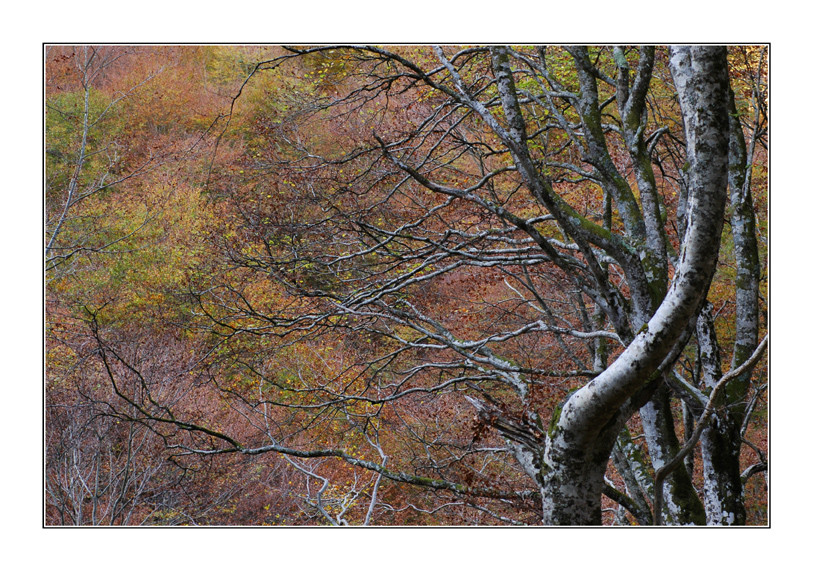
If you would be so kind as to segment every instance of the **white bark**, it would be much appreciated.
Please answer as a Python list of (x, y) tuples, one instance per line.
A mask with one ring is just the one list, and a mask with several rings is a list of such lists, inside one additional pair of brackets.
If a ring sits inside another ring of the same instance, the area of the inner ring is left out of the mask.
[(546, 522), (550, 524), (595, 523), (598, 496), (591, 501), (583, 495), (595, 492), (595, 472), (603, 472), (605, 465), (590, 468), (586, 463), (598, 462), (608, 439), (614, 440), (618, 430), (619, 414), (626, 402), (649, 382), (695, 315), (705, 295), (715, 270), (726, 197), (728, 157), (728, 125), (727, 102), (729, 88), (725, 48), (704, 46), (692, 47), (673, 47), (671, 65), (684, 119), (689, 167), (690, 194), (687, 230), (675, 279), (664, 300), (648, 323), (608, 369), (579, 390), (564, 404), (561, 414), (551, 432), (544, 458), (548, 470), (543, 491)]

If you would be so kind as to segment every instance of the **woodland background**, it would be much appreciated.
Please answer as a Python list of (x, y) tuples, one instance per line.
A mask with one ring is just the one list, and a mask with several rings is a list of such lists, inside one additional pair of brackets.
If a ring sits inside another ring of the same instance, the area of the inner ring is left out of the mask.
[[(46, 522), (53, 525), (312, 525), (316, 524), (461, 525), (539, 524), (541, 507), (522, 470), (539, 479), (512, 446), (542, 446), (535, 431), (555, 420), (557, 402), (607, 367), (610, 339), (625, 340), (621, 322), (613, 317), (617, 333), (601, 330), (611, 306), (590, 307), (581, 293), (567, 294), (567, 274), (538, 272), (531, 264), (546, 263), (514, 233), (499, 226), (519, 215), (542, 222), (547, 218), (513, 187), (487, 133), (476, 121), (456, 134), (466, 115), (445, 126), (444, 88), (410, 75), (413, 64), (429, 69), (438, 64), (428, 46), (396, 47), (393, 52), (318, 48), (314, 50), (259, 46), (49, 46), (46, 50)], [(762, 283), (751, 304), (764, 329), (767, 316), (767, 49), (735, 46), (729, 50), (729, 73), (750, 149), (747, 170), (756, 219), (752, 277), (734, 276), (733, 238), (724, 233), (720, 265), (707, 297), (717, 332), (686, 354), (674, 378), (700, 386), (719, 364), (699, 358), (709, 349), (726, 359), (734, 337), (734, 293), (744, 278)], [(612, 202), (602, 200), (568, 145), (582, 145), (567, 126), (570, 94), (563, 97), (530, 145), (584, 224), (613, 224)], [(648, 50), (654, 61), (647, 145), (660, 172), (661, 216), (676, 216), (660, 234), (677, 245), (682, 223), (679, 118), (669, 104), (664, 51)], [(765, 369), (757, 367), (751, 386), (731, 406), (742, 407), (743, 471), (746, 524), (765, 525), (767, 515), (767, 422)], [(604, 503), (603, 523), (652, 523), (641, 507), (647, 502), (631, 451), (612, 486), (631, 494), (617, 510)], [(612, 76), (625, 50), (601, 48), (580, 52), (554, 47), (547, 54), (551, 89), (565, 91), (577, 79), (569, 57), (591, 57)], [(493, 201), (516, 213), (493, 221), (436, 184), (462, 187), (476, 180), (464, 152), (478, 160)], [(382, 168), (396, 152), (416, 153), (437, 137), (422, 175), (392, 158), (419, 186), (413, 188)], [(671, 405), (686, 439), (700, 413), (674, 399)], [(480, 84), (477, 57), (489, 52), (475, 48), (454, 56), (472, 62), (465, 81)], [(633, 418), (618, 446), (635, 447), (642, 430)], [(407, 145), (374, 157), (381, 137)], [(567, 235), (544, 230), (552, 244), (567, 251)], [(611, 141), (608, 159), (624, 165), (624, 149)], [(626, 56), (639, 59), (635, 91), (647, 50), (629, 49)], [(535, 116), (534, 82), (518, 88), (531, 90), (526, 122)], [(450, 338), (447, 327), (460, 339), (486, 338), (474, 348)], [(613, 196), (629, 232), (623, 195)], [(499, 386), (506, 382), (518, 389), (522, 404)], [(530, 312), (548, 316), (523, 326)], [(445, 311), (443, 326), (427, 315)], [(675, 511), (676, 521), (702, 521)], [(686, 463), (690, 478), (699, 455)], [(365, 461), (380, 466), (368, 474)]]
[[(599, 23), (582, 23), (588, 40), (614, 41), (606, 30), (647, 30), (634, 39), (657, 42), (666, 36), (695, 42), (720, 36), (720, 22), (731, 22), (725, 42), (773, 40), (772, 88), (774, 100), (788, 103), (774, 109), (772, 183), (775, 188), (796, 188), (795, 165), (805, 163), (804, 128), (808, 121), (798, 115), (794, 104), (802, 79), (796, 71), (805, 65), (804, 27), (799, 19), (790, 18), (757, 2), (744, 2), (739, 12), (701, 2), (686, 2), (686, 10), (672, 11), (655, 26), (650, 3), (632, 3), (629, 12), (606, 12)], [(772, 489), (772, 531), (760, 534), (769, 549), (742, 550), (744, 533), (706, 534), (694, 531), (693, 552), (704, 559), (733, 561), (770, 564), (777, 551), (792, 553), (800, 547), (799, 537), (807, 501), (796, 492), (804, 486), (803, 458), (795, 452), (810, 394), (806, 386), (774, 386), (773, 390), (772, 446), (774, 450), (773, 474), (781, 476), (785, 485)], [(795, 264), (794, 246), (804, 241), (804, 213), (811, 209), (807, 193), (774, 193), (771, 203), (773, 275), (772, 284), (773, 334), (771, 371), (773, 376), (792, 379), (803, 369), (804, 327), (810, 316), (806, 306), (796, 303), (797, 284), (807, 279), (806, 267)], [(105, 534), (107, 548), (87, 535), (40, 530), (42, 510), (30, 510), (30, 498), (41, 497), (44, 484), (44, 394), (41, 383), (17, 383), (9, 388), (13, 401), (33, 403), (37, 413), (15, 408), (6, 419), (41, 437), (42, 445), (22, 448), (16, 456), (32, 470), (3, 474), (4, 484), (23, 491), (8, 498), (10, 509), (25, 519), (25, 525), (3, 523), (20, 550), (49, 542), (55, 557), (77, 545), (92, 547), (103, 559), (125, 550), (132, 541), (132, 533)], [(24, 235), (31, 247), (8, 251), (9, 262), (29, 278), (12, 288), (14, 297), (24, 301), (11, 307), (10, 316), (20, 326), (3, 334), (11, 354), (26, 356), (12, 365), (11, 375), (26, 379), (30, 364), (42, 361), (44, 341), (32, 349), (29, 339), (42, 339), (44, 323), (41, 240), (45, 222), (27, 223), (11, 213), (25, 210), (40, 220), (43, 209), (40, 191), (8, 197), (14, 208), (3, 210), (5, 238)], [(109, 17), (124, 18), (122, 11), (97, 3), (90, 13), (68, 13), (58, 20), (42, 20), (40, 10), (22, 9), (21, 22), (4, 41), (10, 50), (12, 40), (28, 46), (30, 55), (7, 61), (9, 71), (22, 83), (39, 90), (43, 80), (42, 42), (103, 39)], [(227, 34), (206, 14), (192, 14), (160, 3), (145, 2), (149, 10), (127, 13), (128, 30), (151, 30), (137, 39), (154, 42), (211, 40), (233, 42), (268, 41), (268, 22), (263, 17), (241, 22), (241, 34)], [(427, 19), (422, 12), (398, 12), (399, 27), (379, 22), (374, 26), (387, 38), (373, 37), (367, 41), (435, 41), (448, 37), (448, 22), (456, 21), (482, 41), (498, 40), (492, 27), (473, 15), (465, 16), (453, 8), (433, 5), (436, 17)], [(410, 530), (411, 537), (440, 560), (524, 565), (530, 557), (526, 550), (509, 548), (498, 531), (475, 531), (493, 543), (496, 549), (448, 553), (448, 544), (464, 544), (473, 531), (447, 530), (441, 537), (432, 531)], [(334, 23), (340, 20), (353, 37), (369, 37), (370, 24), (367, 18), (348, 18), (338, 6), (317, 2), (320, 18), (306, 22), (298, 8), (277, 6), (277, 19), (287, 21), (287, 35), (274, 35), (274, 42), (291, 43), (337, 38)], [(199, 530), (197, 535), (152, 535), (153, 546), (166, 558), (182, 558), (208, 563), (252, 565), (261, 555), (253, 550), (238, 554), (230, 550), (205, 550), (224, 534), (215, 530)], [(27, 147), (43, 149), (44, 126), (31, 130), (29, 117), (43, 115), (43, 96), (22, 98), (6, 91), (3, 100), (21, 111), (8, 117), (9, 123)], [(605, 554), (617, 547), (617, 536), (593, 530), (572, 531), (548, 529), (545, 535), (560, 545), (584, 544), (586, 537), (596, 549), (583, 555), (597, 564), (607, 562)], [(313, 530), (277, 529), (276, 533), (298, 553), (315, 533), (328, 553), (343, 549), (347, 540)], [(394, 529), (367, 546), (382, 557), (402, 545), (405, 533)], [(655, 533), (635, 549), (645, 557), (656, 557), (672, 543), (665, 533)], [(11, 182), (21, 189), (31, 181), (27, 171), (42, 170), (41, 154), (21, 159), (27, 168), (9, 173)], [(518, 35), (528, 42), (539, 41), (538, 17), (518, 19)], [(545, 41), (568, 42), (575, 38), (566, 25), (546, 30)], [(569, 10), (549, 5), (547, 20), (567, 21)], [(263, 530), (245, 530), (245, 535), (264, 542)], [(664, 568), (684, 567), (683, 560), (663, 561)], [(277, 557), (293, 562), (296, 553), (277, 552)], [(79, 568), (80, 563), (59, 559), (66, 568)], [(141, 563), (121, 561), (122, 568), (139, 568)], [(31, 320), (31, 308), (39, 308), (40, 319)], [(452, 43), (463, 43), (472, 38), (452, 36)], [(165, 18), (153, 17), (160, 4)], [(179, 34), (178, 22), (185, 22), (187, 31)], [(548, 560), (559, 560), (560, 555), (549, 553)], [(701, 6), (708, 17), (697, 18)], [(416, 31), (415, 35), (403, 35), (406, 29)]]

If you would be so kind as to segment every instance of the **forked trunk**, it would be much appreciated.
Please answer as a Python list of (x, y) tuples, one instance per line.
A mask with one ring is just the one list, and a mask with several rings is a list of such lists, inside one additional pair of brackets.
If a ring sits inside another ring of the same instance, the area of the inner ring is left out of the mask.
[(729, 134), (728, 105), (729, 83), (725, 48), (712, 46), (685, 46), (672, 48), (671, 67), (682, 110), (687, 146), (689, 189), (688, 223), (674, 282), (652, 318), (638, 333), (622, 354), (602, 373), (572, 395), (553, 419), (544, 456), (543, 492), (546, 524), (555, 525), (597, 525), (601, 523), (600, 505), (604, 474), (613, 443), (620, 429), (635, 409), (634, 396), (661, 376), (660, 369), (686, 328), (698, 314), (715, 271), (725, 206), (728, 170), (728, 142)]

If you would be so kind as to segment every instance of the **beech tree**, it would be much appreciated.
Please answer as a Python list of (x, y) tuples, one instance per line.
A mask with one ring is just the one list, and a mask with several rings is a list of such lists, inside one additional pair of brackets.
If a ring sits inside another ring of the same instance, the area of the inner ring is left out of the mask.
[[(256, 65), (231, 106), (236, 111), (255, 85), (262, 85), (268, 104), (254, 115), (239, 176), (212, 176), (212, 197), (231, 206), (215, 239), (229, 273), (193, 277), (185, 298), (195, 304), (194, 326), (205, 329), (210, 348), (189, 370), (195, 389), (206, 385), (228, 405), (231, 421), (215, 420), (185, 407), (181, 398), (165, 399), (126, 357), (98, 312), (86, 318), (116, 398), (127, 403), (111, 415), (151, 427), (177, 456), (280, 455), (308, 481), (306, 503), (329, 524), (374, 523), (401, 508), (381, 497), (386, 483), (435, 495), (403, 502), (418, 513), (465, 508), (511, 524), (599, 525), (608, 499), (616, 522), (646, 524), (742, 525), (747, 522), (742, 482), (767, 469), (766, 452), (743, 437), (765, 387), (751, 385), (767, 345), (760, 285), (764, 277), (752, 187), (756, 165), (765, 163), (764, 50), (749, 74), (724, 46), (623, 47), (437, 47), (297, 46)], [(720, 305), (720, 246), (730, 244), (736, 314), (718, 331), (728, 313)], [(755, 448), (760, 460), (743, 472), (740, 456), (743, 445)], [(700, 442), (703, 475), (694, 474), (694, 446)], [(297, 84), (271, 89), (268, 83), (296, 76)], [(735, 72), (752, 92), (731, 88)]]

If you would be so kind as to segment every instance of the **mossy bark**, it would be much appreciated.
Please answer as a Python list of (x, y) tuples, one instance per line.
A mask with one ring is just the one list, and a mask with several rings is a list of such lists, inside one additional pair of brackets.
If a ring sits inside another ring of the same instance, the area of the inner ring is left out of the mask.
[[(736, 326), (735, 343), (731, 364), (732, 369), (738, 367), (750, 357), (757, 345), (759, 332), (759, 285), (760, 265), (750, 184), (749, 163), (753, 156), (753, 147), (747, 148), (738, 116), (733, 91), (729, 92), (728, 107), (730, 128), (729, 149), (729, 179), (730, 207), (729, 212), (736, 264)], [(748, 369), (725, 386), (724, 415), (714, 417), (710, 425), (701, 436), (705, 485), (704, 490), (707, 517), (709, 525), (745, 525), (746, 519), (743, 491), (740, 476), (741, 469), (739, 458), (742, 441), (741, 436), (752, 372)], [(720, 375), (718, 362), (717, 370), (710, 375), (706, 383), (709, 388), (713, 387)], [(713, 335), (713, 323), (707, 319), (709, 331)]]
[[(695, 317), (704, 299), (716, 267), (726, 197), (729, 130), (727, 108), (729, 86), (725, 48), (703, 46), (673, 48), (672, 67), (685, 124), (690, 183), (688, 224), (674, 283), (652, 317), (617, 359), (602, 373), (570, 397), (549, 432), (544, 459), (546, 466), (543, 490), (546, 523), (557, 525), (595, 524), (600, 521), (601, 482), (613, 444), (624, 423), (634, 410), (633, 397), (649, 383)], [(681, 515), (677, 523), (703, 523), (704, 516), (684, 469), (682, 475), (673, 480), (673, 511)], [(667, 424), (671, 417), (664, 410), (652, 417)], [(660, 434), (659, 438), (669, 440), (675, 428), (672, 420), (671, 431)], [(661, 395), (655, 402), (668, 408), (668, 400)], [(677, 442), (662, 443), (668, 450)], [(660, 432), (664, 426), (652, 426)]]

